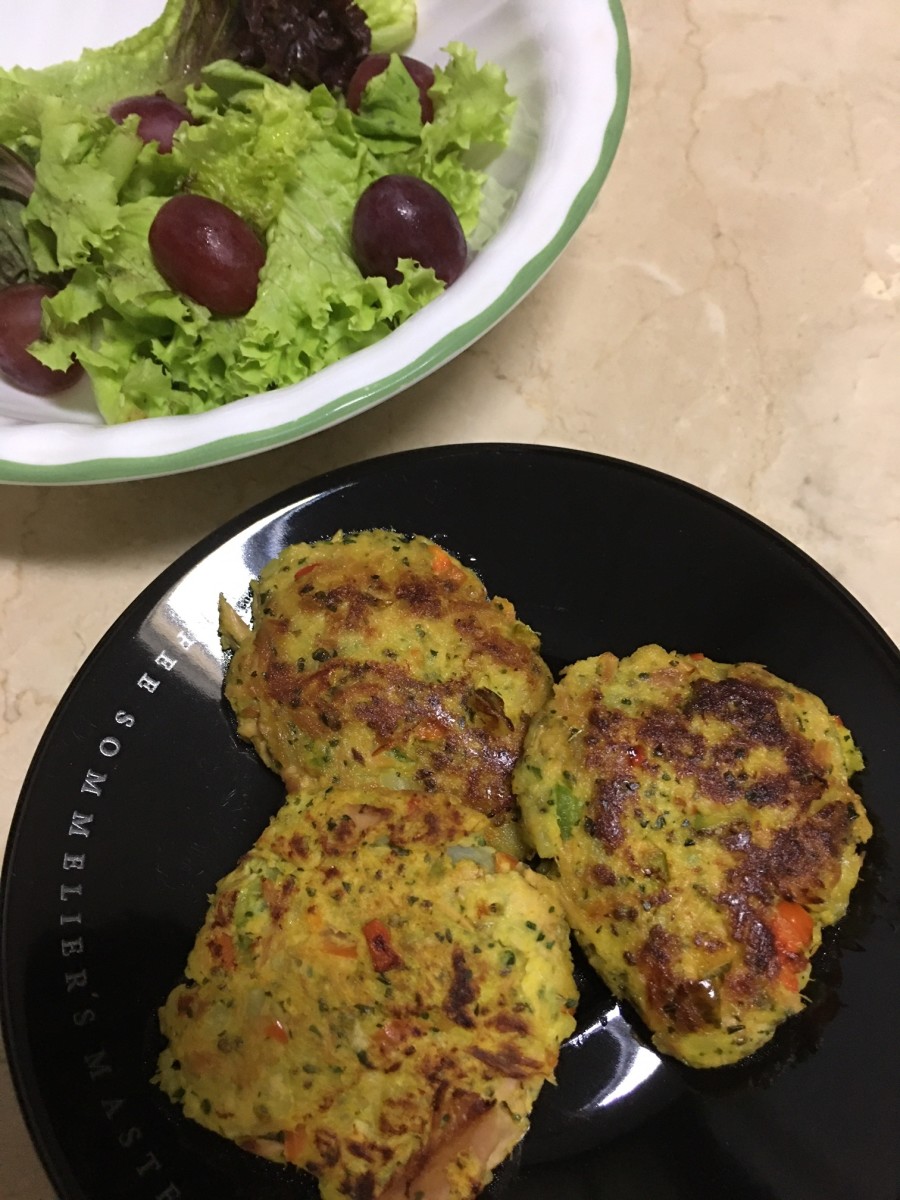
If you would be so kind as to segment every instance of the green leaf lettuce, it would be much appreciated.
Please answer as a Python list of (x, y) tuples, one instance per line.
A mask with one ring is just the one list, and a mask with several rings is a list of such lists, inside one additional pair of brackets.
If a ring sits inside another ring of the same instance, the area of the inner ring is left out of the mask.
[[(48, 367), (65, 368), (74, 354), (90, 374), (101, 413), (109, 424), (157, 415), (194, 413), (297, 381), (383, 337), (444, 289), (432, 271), (403, 261), (399, 285), (361, 275), (351, 255), (350, 228), (357, 199), (373, 180), (390, 172), (420, 175), (444, 193), (469, 233), (478, 220), (485, 177), (473, 158), (504, 146), (512, 107), (501, 71), (476, 65), (474, 53), (459, 45), (449, 46), (449, 61), (435, 73), (433, 123), (421, 125), (418, 90), (397, 57), (367, 88), (359, 116), (325, 89), (285, 86), (226, 59), (204, 67), (184, 98), (197, 124), (180, 126), (170, 155), (138, 140), (135, 116), (117, 126), (105, 112), (111, 98), (152, 89), (135, 57), (156, 65), (184, 4), (171, 0), (159, 22), (134, 40), (48, 71), (0, 73), (0, 138), (36, 161), (36, 183), (22, 220), (36, 271), (69, 282), (44, 305), (46, 338), (31, 349)], [(241, 318), (222, 318), (170, 289), (152, 262), (147, 233), (165, 200), (184, 190), (211, 196), (229, 206), (251, 225), (267, 246), (256, 304)], [(414, 29), (414, 8), (403, 0), (367, 0), (366, 11), (386, 27)]]

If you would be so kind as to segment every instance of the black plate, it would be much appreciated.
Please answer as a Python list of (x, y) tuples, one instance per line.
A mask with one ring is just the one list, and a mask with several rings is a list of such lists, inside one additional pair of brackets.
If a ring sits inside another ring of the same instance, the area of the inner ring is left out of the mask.
[(602, 986), (585, 971), (578, 1033), (562, 1054), (558, 1088), (544, 1090), (525, 1146), (490, 1189), (513, 1200), (549, 1197), (661, 1200), (727, 1195), (732, 1200), (896, 1200), (900, 1178), (900, 958), (897, 847), (900, 830), (900, 658), (895, 647), (847, 593), (799, 550), (739, 511), (670, 478), (614, 461), (564, 450), (515, 446), (461, 446), (408, 453), (344, 469), (279, 497), (204, 540), (147, 589), (109, 632), (61, 702), (26, 781), (9, 844), (3, 891), (3, 1015), (12, 1070), (27, 1120), (51, 1178), (64, 1200), (278, 1200), (316, 1195), (308, 1178), (256, 1159), (183, 1120), (148, 1082), (158, 1045), (154, 1011), (177, 978), (215, 882), (252, 841), (281, 799), (280, 785), (236, 738), (220, 692), (223, 664), (216, 637), (216, 596), (245, 597), (249, 578), (287, 543), (381, 524), (433, 536), (480, 571), (490, 591), (511, 597), (523, 618), (542, 632), (545, 651), (554, 668), (602, 649), (625, 653), (648, 641), (729, 661), (753, 659), (821, 695), (855, 733), (869, 763), (859, 785), (877, 830), (850, 913), (818, 954), (808, 1009), (784, 1027), (769, 1047), (743, 1065), (706, 1072), (686, 1070), (646, 1049), (632, 1014), (619, 1012)]

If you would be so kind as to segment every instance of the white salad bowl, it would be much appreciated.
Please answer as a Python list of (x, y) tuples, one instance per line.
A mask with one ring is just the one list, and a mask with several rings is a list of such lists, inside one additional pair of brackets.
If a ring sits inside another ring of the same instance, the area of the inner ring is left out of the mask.
[[(441, 47), (460, 40), (507, 71), (510, 91), (519, 99), (509, 146), (489, 167), (490, 176), (513, 196), (499, 227), (489, 238), (475, 231), (473, 259), (453, 286), (382, 340), (299, 382), (198, 414), (151, 418), (115, 426), (103, 425), (86, 380), (61, 397), (41, 398), (25, 394), (0, 379), (0, 483), (84, 483), (141, 478), (184, 471), (236, 459), (300, 439), (370, 408), (428, 375), (484, 334), (527, 294), (556, 258), (588, 212), (611, 165), (623, 127), (629, 86), (629, 52), (621, 0), (474, 0), (419, 0), (419, 29), (410, 53), (426, 61), (441, 61)], [(100, 47), (135, 32), (159, 15), (163, 0), (87, 0), (74, 6), (66, 0), (33, 0), (26, 6), (13, 6), (4, 14), (0, 66), (40, 66), (76, 56), (84, 46)]]

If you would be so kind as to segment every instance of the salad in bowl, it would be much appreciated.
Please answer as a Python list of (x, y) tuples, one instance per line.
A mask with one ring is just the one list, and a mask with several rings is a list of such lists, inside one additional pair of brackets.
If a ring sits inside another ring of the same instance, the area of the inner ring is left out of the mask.
[(621, 14), (597, 0), (568, 0), (567, 6), (606, 30), (608, 64), (606, 121), (586, 160), (577, 164), (564, 137), (553, 146), (555, 87), (541, 54), (546, 17), (536, 0), (503, 0), (493, 7), (441, 6), (399, 0), (168, 0), (162, 13), (135, 34), (55, 65), (0, 68), (0, 480), (84, 481), (154, 474), (217, 462), (300, 437), (368, 407), (426, 374), (484, 332), (530, 288), (577, 226), (608, 168), (621, 126), (628, 71)]

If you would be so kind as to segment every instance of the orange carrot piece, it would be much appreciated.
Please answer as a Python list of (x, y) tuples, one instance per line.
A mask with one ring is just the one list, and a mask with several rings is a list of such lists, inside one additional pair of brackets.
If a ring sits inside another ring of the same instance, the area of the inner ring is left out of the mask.
[(785, 963), (781, 966), (777, 981), (787, 990), (795, 993), (799, 991), (799, 986), (798, 973), (789, 963)]
[(268, 1023), (264, 1031), (264, 1037), (277, 1041), (282, 1044), (287, 1044), (289, 1040), (289, 1034), (280, 1020), (276, 1019)]
[(772, 930), (778, 949), (784, 953), (794, 953), (806, 949), (812, 941), (814, 925), (811, 915), (801, 905), (790, 901), (782, 901), (777, 905), (772, 926)]
[(389, 929), (379, 919), (372, 919), (363, 926), (363, 932), (367, 942), (374, 969), (380, 973), (402, 965), (402, 960), (391, 945)]
[(343, 943), (323, 940), (321, 946), (324, 952), (332, 956), (350, 959), (354, 959), (358, 957), (358, 951), (356, 945), (351, 943)]
[(465, 571), (440, 547), (434, 546), (431, 551), (432, 568), (435, 574), (455, 583), (462, 582), (465, 577)]
[(299, 1162), (306, 1146), (306, 1137), (305, 1130), (299, 1126), (292, 1130), (285, 1131), (283, 1145), (284, 1156), (290, 1162), (295, 1164)]

